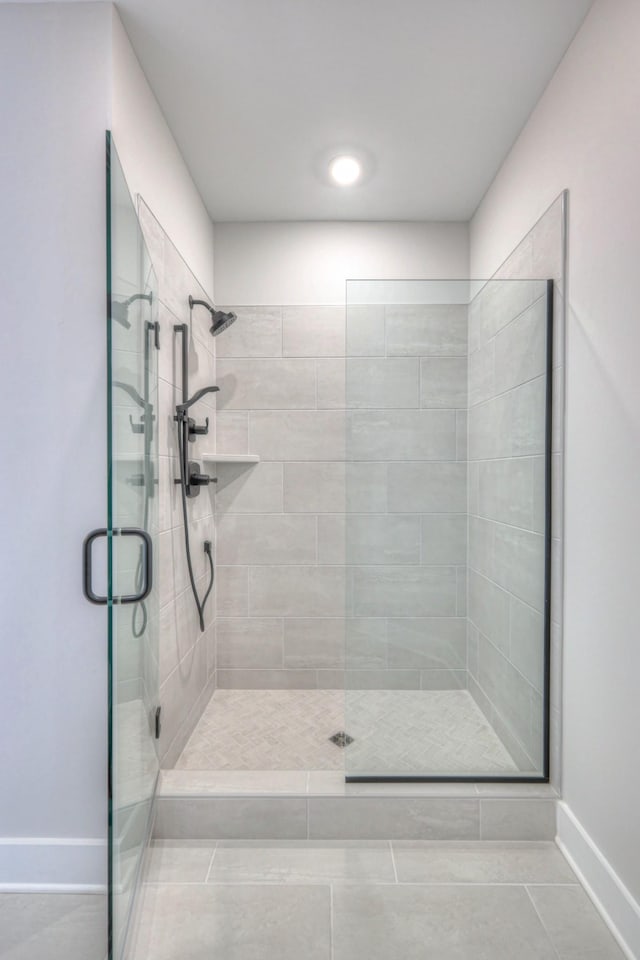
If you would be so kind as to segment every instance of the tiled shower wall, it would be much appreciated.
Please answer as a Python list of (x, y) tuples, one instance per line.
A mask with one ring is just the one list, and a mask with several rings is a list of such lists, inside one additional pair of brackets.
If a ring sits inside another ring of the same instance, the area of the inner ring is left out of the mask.
[[(174, 333), (174, 324), (189, 323), (189, 392), (215, 382), (215, 342), (208, 332), (208, 312), (195, 309), (191, 318), (187, 297), (209, 299), (147, 206), (140, 200), (138, 214), (158, 283), (158, 318), (160, 323), (159, 398), (157, 417), (159, 456), (159, 504), (158, 573), (160, 596), (158, 663), (162, 712), (162, 729), (159, 748), (162, 765), (171, 766), (181, 751), (215, 687), (215, 598), (210, 596), (205, 613), (205, 632), (201, 633), (187, 572), (180, 489), (173, 481), (180, 475), (174, 405), (182, 400), (180, 337)], [(215, 541), (214, 520), (215, 499), (211, 486), (202, 488), (199, 497), (187, 501), (193, 562), (201, 597), (208, 582), (208, 564), (202, 547), (205, 540)], [(208, 395), (191, 412), (199, 423), (208, 415), (212, 424), (210, 437), (199, 437), (190, 447), (190, 459), (198, 459), (202, 450), (214, 448), (215, 397)]]
[[(560, 789), (562, 630), (562, 577), (563, 484), (566, 195), (560, 195), (496, 273), (494, 279), (516, 282), (488, 285), (470, 308), (469, 398), (471, 407), (469, 433), (470, 457), (470, 588), (469, 689), (523, 768), (540, 767), (543, 714), (541, 699), (543, 639), (541, 617), (542, 570), (543, 492), (542, 451), (543, 411), (542, 344), (544, 300), (543, 283), (553, 279), (551, 516), (550, 673), (550, 779)], [(514, 432), (508, 433), (503, 418), (515, 414)], [(496, 399), (501, 385), (505, 392), (503, 401)], [(486, 429), (493, 425), (493, 447)], [(522, 505), (518, 516), (513, 510), (513, 503)], [(516, 462), (516, 447), (522, 456)]]
[[(258, 453), (259, 465), (219, 465), (217, 501), (217, 653), (219, 687), (341, 687), (345, 682), (354, 687), (426, 689), (466, 686), (466, 458), (467, 306), (371, 306), (348, 307), (346, 329), (344, 307), (237, 307), (238, 321), (218, 341), (217, 453)], [(348, 616), (345, 660), (345, 611)]]
[(541, 765), (544, 671), (545, 470), (546, 350), (547, 295), (545, 282), (523, 281), (489, 281), (469, 306), (469, 687), (521, 768), (538, 771)]

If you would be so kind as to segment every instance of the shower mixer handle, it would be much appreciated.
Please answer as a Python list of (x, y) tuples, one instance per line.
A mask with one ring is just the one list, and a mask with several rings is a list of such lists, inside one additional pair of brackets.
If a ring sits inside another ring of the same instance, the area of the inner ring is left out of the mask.
[[(187, 485), (191, 492), (189, 496), (193, 497), (198, 495), (200, 486), (207, 486), (211, 483), (217, 484), (217, 478), (200, 472), (200, 467), (197, 461), (188, 461)], [(174, 481), (175, 484), (180, 484), (182, 479), (176, 478)], [(196, 488), (193, 490), (190, 488)]]
[(196, 436), (204, 436), (208, 435), (209, 429), (209, 419), (207, 416), (203, 425), (199, 426), (191, 419), (189, 421), (189, 439), (193, 441)]
[(206, 486), (210, 483), (217, 483), (217, 478), (204, 474), (195, 471), (190, 474), (189, 480), (191, 485), (200, 486)]

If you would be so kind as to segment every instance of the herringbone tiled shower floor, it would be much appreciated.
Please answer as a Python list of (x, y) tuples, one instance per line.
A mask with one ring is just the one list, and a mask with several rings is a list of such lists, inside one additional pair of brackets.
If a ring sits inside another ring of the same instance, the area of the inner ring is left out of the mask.
[[(206, 770), (340, 770), (347, 766), (348, 773), (412, 774), (511, 772), (517, 767), (467, 690), (403, 691), (269, 690), (217, 690), (212, 697), (176, 765), (177, 769)], [(334, 745), (328, 738), (343, 729), (355, 740), (344, 750)]]

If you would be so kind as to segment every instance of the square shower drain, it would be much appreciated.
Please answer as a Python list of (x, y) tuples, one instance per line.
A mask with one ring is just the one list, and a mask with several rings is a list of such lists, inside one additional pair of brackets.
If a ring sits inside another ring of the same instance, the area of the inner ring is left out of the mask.
[(337, 746), (341, 748), (345, 748), (353, 742), (353, 738), (345, 732), (341, 731), (335, 734), (328, 739), (332, 742)]

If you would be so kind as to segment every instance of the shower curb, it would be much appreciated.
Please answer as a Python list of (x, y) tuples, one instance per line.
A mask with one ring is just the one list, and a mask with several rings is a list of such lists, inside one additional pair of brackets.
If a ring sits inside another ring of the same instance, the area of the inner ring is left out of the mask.
[(292, 772), (197, 773), (189, 771), (166, 771), (159, 789), (154, 835), (156, 839), (193, 840), (237, 839), (258, 840), (298, 840), (383, 839), (453, 841), (526, 841), (553, 840), (556, 836), (556, 792), (549, 785), (451, 784), (343, 784), (335, 774)]

